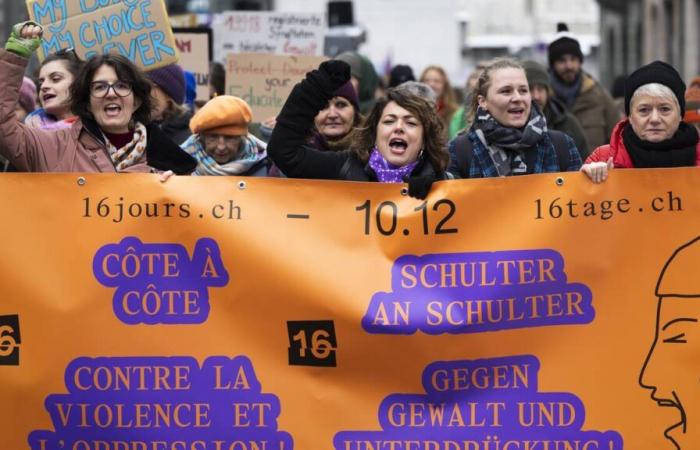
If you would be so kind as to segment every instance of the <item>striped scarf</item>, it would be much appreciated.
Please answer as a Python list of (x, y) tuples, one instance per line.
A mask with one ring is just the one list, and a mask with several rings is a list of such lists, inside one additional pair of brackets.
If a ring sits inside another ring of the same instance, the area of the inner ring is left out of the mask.
[(241, 147), (235, 159), (224, 164), (217, 163), (205, 150), (202, 138), (197, 134), (191, 136), (180, 146), (196, 159), (198, 163), (193, 175), (244, 175), (256, 165), (267, 158), (266, 147), (266, 143), (251, 134), (245, 135), (241, 141)]

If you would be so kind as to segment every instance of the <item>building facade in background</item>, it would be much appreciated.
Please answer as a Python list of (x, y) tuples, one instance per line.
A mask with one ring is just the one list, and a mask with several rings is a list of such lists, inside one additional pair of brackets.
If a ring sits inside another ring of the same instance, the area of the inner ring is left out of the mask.
[[(397, 63), (409, 63), (418, 73), (427, 65), (436, 63), (444, 66), (455, 84), (462, 83), (477, 62), (497, 56), (512, 55), (546, 62), (546, 45), (553, 38), (557, 22), (566, 22), (572, 32), (578, 36), (586, 57), (585, 68), (609, 87), (616, 76), (626, 74), (643, 64), (658, 59), (672, 63), (687, 80), (700, 74), (700, 0), (440, 0), (431, 2), (423, 0), (353, 0), (352, 5), (352, 23), (365, 31), (359, 48), (381, 69)], [(246, 10), (327, 13), (331, 0), (166, 0), (170, 14), (196, 12), (207, 14), (230, 10)], [(11, 25), (27, 18), (25, 1), (20, 0), (0, 0), (0, 39), (5, 42)]]
[(657, 60), (666, 61), (678, 69), (683, 77), (688, 80), (700, 74), (700, 0), (598, 0), (601, 8), (601, 77), (609, 85), (616, 76), (629, 74), (641, 65)]
[[(597, 75), (596, 54), (599, 43), (599, 19), (598, 6), (595, 0), (446, 0), (431, 1), (419, 0), (355, 0), (348, 2), (330, 0), (165, 0), (171, 15), (190, 13), (210, 14), (230, 10), (244, 10), (327, 13), (330, 3), (351, 3), (353, 25), (365, 31), (355, 42), (360, 43), (360, 50), (374, 62), (380, 72), (394, 64), (410, 64), (418, 75), (427, 65), (438, 64), (446, 69), (454, 84), (461, 85), (477, 62), (497, 56), (513, 55), (545, 61), (547, 44), (555, 32), (557, 21), (568, 22), (571, 31), (579, 35), (583, 50), (589, 57), (585, 68)], [(22, 0), (0, 0), (0, 36), (6, 40), (10, 25), (26, 18), (26, 5)]]
[[(586, 69), (597, 76), (597, 51), (599, 44), (599, 6), (594, 0), (452, 0), (426, 1), (422, 0), (353, 0), (355, 22), (366, 30), (366, 39), (359, 49), (372, 60), (380, 71), (393, 64), (411, 64), (417, 76), (427, 65), (438, 64), (445, 68), (454, 84), (461, 86), (478, 61), (506, 55), (531, 58), (546, 62), (546, 45), (554, 37), (557, 22), (567, 22), (571, 31), (580, 38), (583, 51), (587, 56)], [(323, 12), (327, 9), (328, 0), (275, 0), (275, 11)]]
[(547, 44), (554, 39), (558, 22), (564, 22), (579, 41), (586, 60), (585, 69), (596, 77), (598, 73), (597, 55), (600, 43), (599, 24), (600, 14), (598, 4), (593, 0), (574, 1), (560, 0), (466, 0), (459, 17), (462, 37), (462, 54), (467, 62), (486, 60), (498, 56), (510, 55), (525, 59), (533, 59), (547, 65)]

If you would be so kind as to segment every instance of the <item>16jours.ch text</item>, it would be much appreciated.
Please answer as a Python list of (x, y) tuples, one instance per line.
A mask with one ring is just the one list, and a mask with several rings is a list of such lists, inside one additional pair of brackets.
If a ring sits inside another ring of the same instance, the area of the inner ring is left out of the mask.
[(105, 197), (98, 199), (86, 197), (82, 199), (82, 209), (81, 214), (83, 218), (110, 220), (115, 223), (119, 223), (131, 219), (172, 218), (188, 219), (193, 218), (203, 219), (207, 217), (219, 220), (242, 220), (242, 209), (232, 200), (226, 200), (209, 206), (202, 211), (194, 211), (190, 203), (160, 202), (137, 202), (125, 201), (123, 197), (116, 199)]

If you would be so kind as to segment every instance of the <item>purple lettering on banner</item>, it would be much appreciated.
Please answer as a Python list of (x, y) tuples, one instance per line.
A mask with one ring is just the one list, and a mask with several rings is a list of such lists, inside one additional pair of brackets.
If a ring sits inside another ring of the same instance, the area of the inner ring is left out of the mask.
[(221, 287), (227, 285), (229, 279), (228, 274), (223, 264), (218, 246), (212, 238), (202, 238), (197, 241), (192, 258), (189, 258), (186, 248), (179, 244), (143, 244), (137, 237), (126, 237), (118, 244), (108, 244), (98, 250), (93, 260), (93, 272), (97, 280), (104, 286), (117, 288), (113, 298), (113, 308), (118, 319), (127, 324), (193, 324), (206, 322), (210, 309), (208, 287)]
[(422, 381), (427, 394), (392, 394), (384, 399), (379, 408), (379, 421), (382, 431), (341, 431), (334, 436), (334, 449), (339, 450), (365, 450), (370, 449), (413, 450), (417, 449), (446, 450), (548, 449), (623, 450), (623, 437), (616, 431), (584, 431), (585, 408), (581, 400), (571, 393), (539, 393), (537, 380), (540, 364), (536, 356), (520, 355), (489, 359), (441, 362), (429, 364), (424, 371)]
[(431, 254), (420, 256), (406, 255), (398, 258), (392, 268), (392, 292), (375, 292), (362, 321), (362, 327), (369, 333), (412, 334), (419, 330), (427, 334), (445, 334), (476, 333), (511, 329), (572, 324), (584, 324), (592, 322), (595, 316), (590, 288), (580, 283), (568, 283), (562, 256), (553, 249), (467, 253)]
[(277, 420), (281, 411), (280, 402), (276, 395), (263, 393), (250, 360), (245, 355), (232, 358), (217, 356), (207, 358), (200, 369), (195, 357), (121, 357), (79, 358), (72, 361), (65, 372), (65, 383), (69, 393), (49, 395), (44, 403), (56, 431), (38, 430), (30, 433), (28, 440), (31, 450), (77, 449), (86, 450), (168, 449), (216, 450), (239, 449), (293, 450), (293, 439), (289, 433), (278, 430)]

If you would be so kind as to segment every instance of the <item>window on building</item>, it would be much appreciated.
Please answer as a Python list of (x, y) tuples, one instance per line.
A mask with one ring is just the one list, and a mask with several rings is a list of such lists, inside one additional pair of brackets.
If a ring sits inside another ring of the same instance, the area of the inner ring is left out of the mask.
[(664, 25), (666, 34), (664, 38), (666, 58), (669, 63), (677, 67), (679, 62), (676, 59), (675, 44), (677, 31), (674, 16), (674, 4), (673, 0), (666, 0), (663, 5), (664, 9), (664, 17), (665, 21)]
[(653, 59), (660, 59), (659, 39), (658, 39), (662, 32), (660, 28), (658, 9), (657, 5), (653, 4), (650, 8), (650, 29), (646, 36), (646, 40), (649, 44), (648, 55)]

